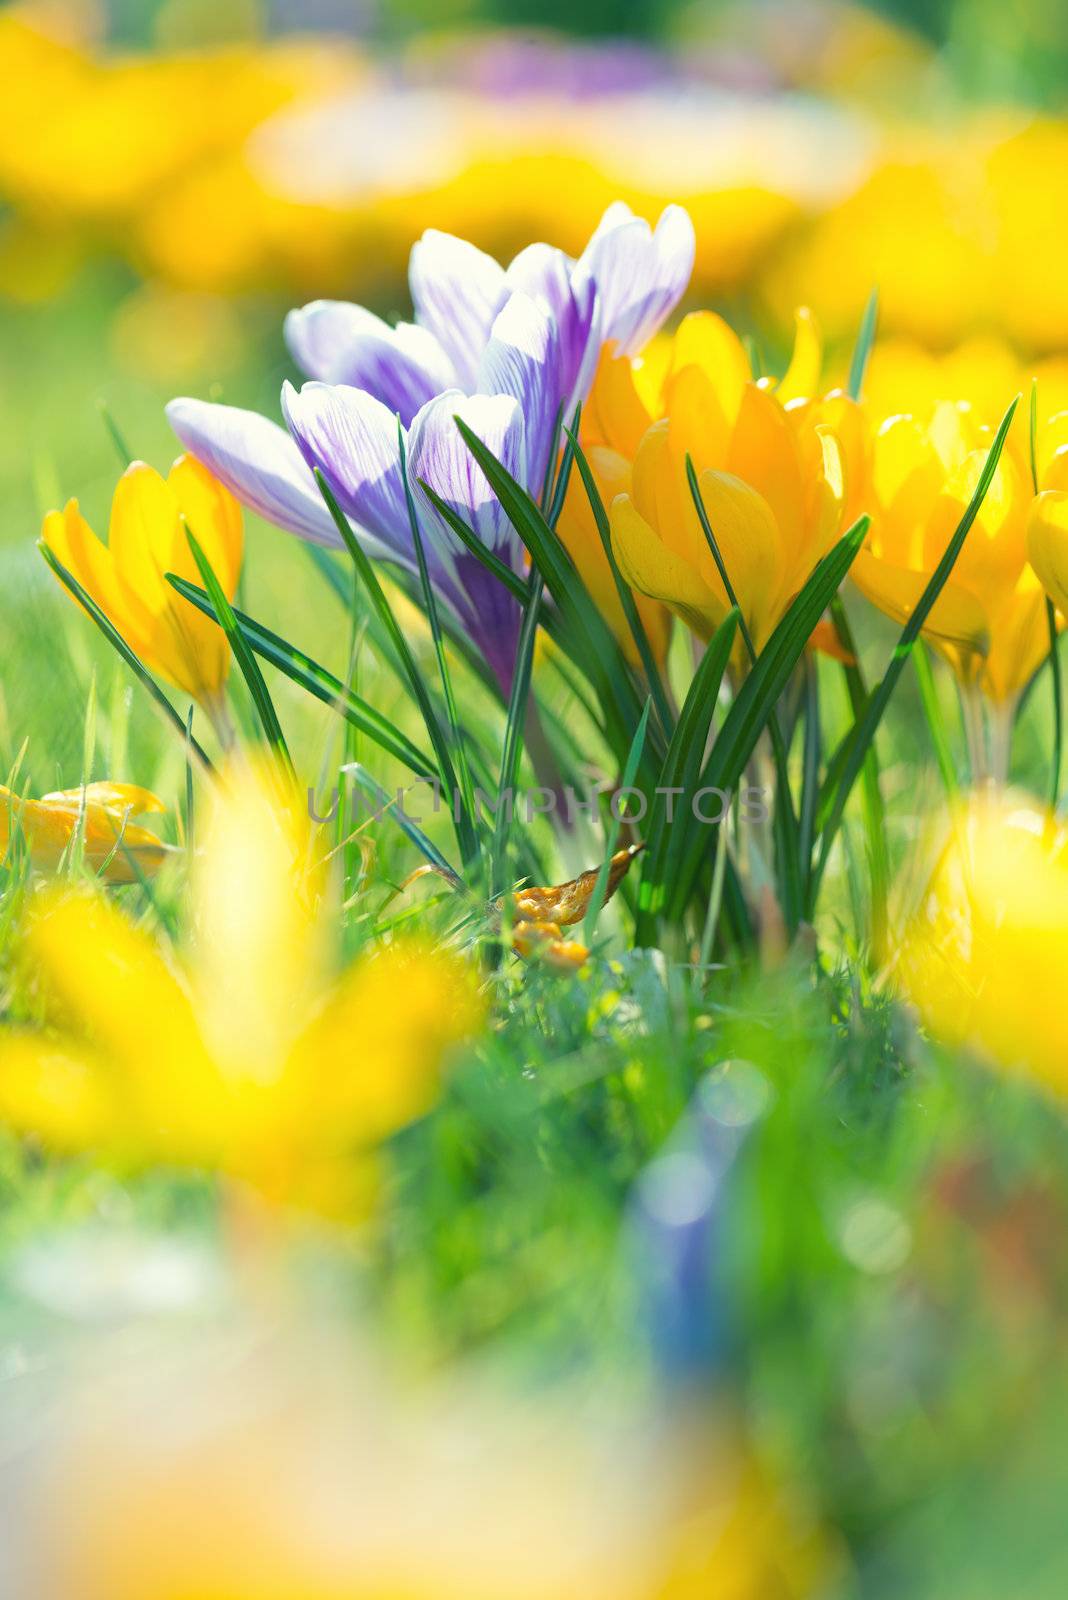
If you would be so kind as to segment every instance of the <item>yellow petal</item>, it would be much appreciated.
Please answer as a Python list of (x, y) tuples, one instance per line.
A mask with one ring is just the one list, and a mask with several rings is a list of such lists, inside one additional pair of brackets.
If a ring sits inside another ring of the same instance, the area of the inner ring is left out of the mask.
[(614, 341), (602, 351), (594, 383), (582, 417), (583, 441), (610, 448), (628, 459), (633, 458), (644, 434), (654, 417), (640, 395), (632, 363), (628, 358), (616, 356)]
[(1032, 503), (1027, 526), (1027, 545), (1030, 562), (1042, 585), (1062, 615), (1068, 616), (1068, 490), (1047, 490), (1036, 497)]
[(0, 1035), (0, 1122), (21, 1134), (35, 1136), (53, 1150), (68, 1154), (112, 1140), (115, 1133), (115, 1110), (99, 1064), (90, 1053), (47, 1036), (8, 1032)]
[[(195, 458), (185, 454), (175, 462), (168, 476), (168, 484), (175, 495), (183, 518), (207, 557), (228, 598), (233, 598), (240, 571), (243, 547), (243, 519), (240, 505), (233, 495)], [(184, 565), (171, 569), (199, 583), (199, 576), (187, 546), (179, 555)]]
[(749, 383), (745, 388), (726, 461), (726, 471), (754, 487), (770, 507), (786, 549), (799, 547), (802, 537), (804, 492), (798, 451), (792, 429), (782, 406), (772, 393)]
[[(855, 558), (849, 574), (865, 596), (894, 620), (903, 623), (913, 612), (929, 582), (930, 574), (909, 570), (861, 549)], [(951, 579), (944, 586), (922, 630), (925, 637), (970, 653), (984, 654), (989, 644), (989, 632), (986, 614), (978, 599), (966, 590), (955, 585)]]
[(780, 532), (768, 503), (751, 485), (728, 473), (706, 472), (700, 475), (699, 485), (708, 520), (734, 593), (759, 650), (776, 618), (786, 570)]
[(41, 804), (58, 806), (67, 805), (79, 809), (84, 801), (105, 808), (120, 816), (127, 813), (131, 815), (160, 814), (167, 810), (166, 804), (159, 796), (143, 787), (105, 780), (90, 783), (85, 786), (63, 791), (52, 792), (41, 797)]
[(52, 511), (44, 518), (42, 538), (66, 569), (74, 576), (139, 656), (144, 654), (154, 627), (151, 615), (146, 607), (119, 584), (111, 552), (96, 536), (80, 512), (77, 500), (71, 499), (62, 512)]
[(728, 423), (732, 424), (737, 416), (745, 388), (752, 378), (751, 364), (740, 339), (723, 318), (709, 311), (693, 312), (682, 319), (675, 335), (671, 371), (674, 376), (690, 365), (699, 369), (713, 386), (719, 406)]
[[(615, 582), (591, 505), (578, 471), (571, 474), (563, 508), (556, 527), (559, 537), (573, 560), (591, 597), (608, 624), (629, 662), (636, 666), (640, 664), (640, 656), (620, 601)], [(585, 451), (602, 502), (607, 509), (618, 494), (628, 492), (631, 486), (630, 462), (616, 452), (605, 447), (592, 445)], [(662, 661), (669, 641), (671, 617), (664, 607), (640, 594), (634, 597), (638, 613), (655, 657)]]
[(613, 551), (622, 576), (634, 589), (666, 604), (702, 638), (709, 639), (722, 620), (727, 608), (724, 600), (712, 591), (692, 566), (667, 548), (637, 510), (629, 496), (621, 495), (613, 503), (610, 512)]
[(101, 895), (80, 892), (42, 895), (31, 909), (24, 935), (26, 957), (36, 968), (50, 1011), (67, 1023), (73, 1037), (95, 1047), (114, 1075), (115, 1093), (126, 1123), (136, 1131), (141, 1157), (199, 1161), (210, 1157), (225, 1129), (225, 1094), (214, 1064), (207, 1059), (188, 999), (151, 938)]
[(178, 503), (175, 494), (154, 469), (142, 462), (134, 462), (120, 478), (113, 497), (109, 530), (109, 547), (120, 581), (155, 615), (168, 608), (173, 592), (163, 576), (169, 570), (175, 570), (181, 535)]
[(478, 1031), (485, 1013), (475, 972), (467, 959), (417, 943), (398, 942), (380, 953), (359, 959), (338, 985), (322, 1014), (295, 1046), (285, 1077), (300, 1119), (329, 1145), (341, 1149), (372, 1145), (423, 1114), (437, 1098), (446, 1053)]
[(814, 315), (808, 308), (799, 308), (795, 315), (795, 343), (790, 364), (776, 390), (777, 398), (784, 404), (800, 398), (812, 398), (819, 393), (822, 364), (822, 337)]

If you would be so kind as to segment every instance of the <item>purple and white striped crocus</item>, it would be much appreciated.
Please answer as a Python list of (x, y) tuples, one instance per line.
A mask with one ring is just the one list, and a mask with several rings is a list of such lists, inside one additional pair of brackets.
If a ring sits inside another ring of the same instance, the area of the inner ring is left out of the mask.
[(603, 344), (614, 340), (619, 354), (636, 355), (676, 306), (688, 283), (695, 253), (692, 223), (681, 207), (668, 207), (654, 229), (619, 202), (609, 208), (578, 261), (545, 243), (528, 246), (505, 268), (466, 241), (430, 229), (412, 249), (409, 277), (416, 321), (392, 326), (362, 307), (322, 300), (288, 314), (284, 334), (293, 357), (311, 381), (281, 393), (286, 430), (256, 413), (182, 397), (167, 406), (169, 421), (184, 445), (250, 509), (307, 540), (336, 547), (341, 541), (312, 475), (320, 470), (370, 555), (415, 571), (416, 563), (402, 471), (398, 417), (432, 580), (435, 590), (482, 652), (505, 694), (511, 682), (520, 616), (517, 602), (453, 534), (417, 486), (421, 478), (471, 525), (488, 547), (516, 573), (525, 571), (526, 553), (453, 424), (459, 415), (533, 495), (540, 495), (554, 447), (557, 418), (586, 398)]

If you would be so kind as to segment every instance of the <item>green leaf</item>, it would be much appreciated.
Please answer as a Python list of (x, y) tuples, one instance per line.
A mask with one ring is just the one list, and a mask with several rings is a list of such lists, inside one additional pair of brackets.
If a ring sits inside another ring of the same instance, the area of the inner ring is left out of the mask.
[(525, 604), (527, 597), (527, 585), (523, 578), (506, 565), (493, 551), (488, 548), (466, 521), (423, 480), (418, 480), (421, 488), (434, 508), (466, 547), (490, 574), (498, 580), (521, 604)]
[(426, 727), (439, 767), (443, 786), (448, 796), (450, 813), (454, 818), (458, 841), (465, 864), (473, 864), (478, 860), (479, 850), (470, 817), (452, 802), (458, 791), (458, 782), (447, 737), (432, 703), (425, 681), (394, 615), (371, 563), (355, 535), (321, 471), (317, 469), (314, 474), (323, 498), (350, 554), (360, 579), (370, 599), (372, 608), (389, 639)]
[(397, 422), (400, 465), (413, 544), (417, 558), (424, 607), (430, 625), (446, 707), (459, 781), (458, 805), (465, 815), (459, 824), (464, 834), (475, 839), (478, 851), (473, 788), (465, 741), (461, 728), (444, 643), (436, 596), (431, 582), (420, 524), (408, 477), (404, 429), (398, 416)]
[[(882, 798), (880, 768), (874, 742), (868, 749), (862, 770), (862, 811), (870, 882), (873, 934), (878, 948), (887, 926), (887, 903), (890, 871), (887, 841), (885, 809)], [(856, 643), (842, 599), (837, 595), (831, 605), (831, 616), (841, 645), (853, 661), (842, 663), (854, 728), (861, 719), (869, 698)], [(809, 879), (811, 879), (811, 851), (809, 852)]]
[[(315, 698), (334, 709), (352, 725), (368, 735), (380, 748), (403, 764), (417, 776), (431, 780), (441, 778), (438, 769), (430, 756), (422, 751), (385, 716), (350, 689), (324, 667), (303, 652), (239, 610), (234, 610), (235, 620), (250, 648)], [(205, 592), (185, 579), (168, 572), (167, 579), (181, 596), (209, 615), (214, 614), (211, 603)]]
[(255, 657), (239, 626), (233, 609), (206, 555), (188, 524), (183, 520), (188, 544), (200, 573), (215, 617), (227, 638), (231, 650), (248, 688), (267, 741), (287, 776), (295, 780), (296, 774), (282, 730), (266, 684)]
[(454, 886), (462, 887), (461, 877), (417, 824), (397, 803), (396, 797), (389, 795), (359, 761), (345, 765), (341, 770), (352, 773), (361, 789), (374, 800), (377, 810), (382, 816), (391, 815), (408, 838), (435, 868), (445, 875)]
[(680, 713), (657, 782), (646, 833), (646, 849), (639, 892), (636, 943), (647, 946), (657, 943), (658, 920), (672, 896), (674, 882), (700, 824), (692, 815), (692, 800), (699, 786), (708, 733), (740, 618), (736, 606), (727, 615), (710, 642), (693, 677)]
[[(781, 874), (782, 907), (787, 928), (792, 935), (797, 929), (804, 898), (798, 831), (790, 786), (787, 753), (776, 710), (772, 707), (767, 724), (771, 741), (776, 771), (776, 786), (774, 826)], [(752, 668), (757, 658), (752, 639), (709, 520), (691, 455), (687, 452), (685, 462), (688, 486), (704, 534), (731, 606), (737, 609), (739, 627)]]
[(609, 565), (620, 603), (642, 664), (665, 739), (670, 739), (675, 722), (651, 645), (631, 590), (620, 573), (612, 548), (610, 522), (588, 461), (576, 435), (568, 435), (586, 494), (592, 510), (604, 553)]
[(924, 624), (950, 574), (992, 482), (1018, 402), (1018, 396), (1006, 411), (990, 449), (974, 493), (947, 547), (921, 597), (904, 627), (884, 676), (871, 695), (850, 741), (843, 771), (837, 786), (831, 811), (822, 831), (819, 855), (810, 885), (809, 914), (813, 914), (826, 865), (847, 801), (901, 673)]
[[(623, 821), (623, 813), (617, 815), (612, 811), (605, 852), (591, 896), (583, 923), (583, 941), (588, 947), (592, 942), (597, 919), (605, 902), (612, 859), (616, 852)], [(625, 764), (620, 790), (624, 792), (635, 789), (635, 781), (646, 737), (652, 701), (650, 697), (646, 703)]]
[(507, 886), (502, 880), (512, 817), (511, 813), (522, 747), (522, 737), (529, 692), (533, 658), (543, 587), (540, 571), (534, 566), (528, 581), (528, 591), (517, 648), (516, 659), (504, 733), (498, 790), (498, 802), (491, 861), (491, 897), (501, 894)]
[[(820, 561), (777, 627), (746, 678), (718, 734), (701, 780), (704, 785), (730, 792), (736, 786), (765, 724), (819, 620), (844, 579), (866, 535), (870, 518), (862, 516)], [(667, 910), (672, 921), (680, 919), (691, 889), (700, 858), (699, 839), (696, 850), (692, 842), (672, 884)]]
[(847, 384), (847, 394), (854, 400), (860, 400), (868, 363), (877, 330), (879, 302), (877, 289), (873, 289), (866, 306), (852, 356)]
[[(619, 647), (585, 588), (572, 561), (537, 505), (459, 416), (456, 423), (471, 454), (478, 463), (534, 563), (559, 610), (564, 626), (557, 639), (590, 681), (600, 703), (607, 737), (617, 758), (623, 763), (641, 714), (641, 706)], [(643, 781), (652, 784), (656, 777), (647, 746), (643, 762)]]
[(914, 646), (913, 657), (922, 705), (930, 734), (938, 766), (947, 795), (951, 800), (960, 792), (956, 774), (928, 651), (922, 639), (918, 639)]
[(79, 582), (58, 559), (44, 540), (38, 540), (38, 547), (47, 564), (68, 590), (79, 602), (112, 646), (145, 688), (166, 719), (177, 731), (183, 743), (194, 755), (206, 773), (214, 775), (213, 765), (200, 744), (187, 733), (186, 724), (157, 683), (105, 614)]

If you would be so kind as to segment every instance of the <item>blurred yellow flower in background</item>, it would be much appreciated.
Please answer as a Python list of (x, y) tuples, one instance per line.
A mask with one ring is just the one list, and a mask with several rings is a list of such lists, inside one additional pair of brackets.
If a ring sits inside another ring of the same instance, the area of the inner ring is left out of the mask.
[(240, 506), (228, 490), (191, 456), (177, 460), (165, 480), (147, 464), (134, 462), (120, 480), (113, 499), (107, 546), (94, 534), (72, 498), (62, 512), (51, 511), (43, 521), (42, 540), (102, 610), (144, 664), (209, 708), (219, 700), (229, 674), (230, 648), (220, 627), (177, 594), (165, 576), (169, 571), (198, 583), (202, 581), (185, 532), (192, 531), (229, 599), (235, 594), (243, 552), (243, 516)]
[(92, 1147), (123, 1162), (214, 1168), (250, 1183), (270, 1198), (343, 1212), (367, 1205), (375, 1184), (374, 1147), (431, 1106), (446, 1050), (475, 1030), (481, 1014), (474, 977), (465, 962), (415, 941), (360, 957), (337, 981), (331, 974), (323, 872), (314, 859), (312, 827), (297, 798), (252, 770), (232, 770), (216, 800), (197, 867), (191, 926), (196, 932), (181, 973), (156, 939), (97, 894), (44, 892), (29, 908), (23, 939), (23, 958), (39, 989), (47, 1027), (0, 1033), (0, 1119), (62, 1151)]
[(901, 984), (931, 1032), (947, 1044), (968, 1045), (1000, 1066), (1033, 1075), (1060, 1093), (1068, 1093), (1068, 1022), (1062, 1000), (1068, 949), (1068, 833), (1027, 796), (984, 793), (965, 799), (951, 817), (950, 836), (902, 944), (897, 970)]
[(800, 313), (793, 361), (777, 389), (767, 380), (755, 381), (748, 354), (734, 331), (713, 312), (697, 312), (685, 318), (670, 343), (656, 346), (643, 366), (608, 356), (602, 360), (586, 417), (587, 435), (631, 462), (631, 490), (615, 497), (610, 511), (613, 549), (623, 577), (639, 592), (668, 606), (702, 638), (709, 638), (728, 610), (727, 595), (690, 491), (685, 462), (692, 459), (707, 516), (729, 578), (757, 649), (762, 646), (813, 568), (841, 532), (846, 489), (841, 446), (834, 430), (804, 399), (819, 391), (820, 336), (808, 313)]
[(34, 868), (50, 871), (61, 865), (67, 853), (80, 844), (85, 863), (109, 884), (127, 884), (156, 875), (170, 849), (149, 829), (130, 824), (131, 816), (165, 811), (164, 802), (152, 792), (134, 785), (97, 781), (72, 790), (49, 793), (37, 800), (22, 798), (0, 784), (0, 865), (8, 856), (14, 840), (22, 836)]

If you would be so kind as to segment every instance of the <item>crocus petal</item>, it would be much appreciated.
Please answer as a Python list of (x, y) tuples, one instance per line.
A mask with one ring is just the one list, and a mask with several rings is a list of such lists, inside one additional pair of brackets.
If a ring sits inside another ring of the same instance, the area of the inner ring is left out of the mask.
[(528, 246), (512, 261), (507, 273), (508, 284), (537, 302), (549, 315), (556, 329), (559, 343), (559, 365), (560, 399), (568, 419), (575, 405), (584, 401), (595, 374), (601, 344), (599, 308), (594, 280), (589, 276), (577, 281), (572, 260), (562, 251), (543, 243)]
[(433, 335), (453, 363), (459, 384), (467, 390), (475, 389), (478, 361), (489, 338), (493, 322), (508, 293), (504, 271), (496, 261), (465, 240), (430, 228), (411, 250), (409, 273), (410, 290), (418, 322)]
[[(861, 549), (850, 568), (850, 576), (862, 594), (894, 620), (903, 624), (916, 608), (929, 582), (929, 574), (904, 568)], [(984, 655), (989, 645), (989, 629), (985, 611), (976, 597), (951, 580), (944, 585), (922, 628), (923, 635), (938, 644), (951, 646), (970, 655)]]
[[(778, 527), (767, 501), (750, 485), (726, 472), (708, 471), (700, 475), (699, 485), (702, 502), (730, 583), (759, 648), (774, 619), (785, 575), (784, 553)], [(723, 587), (717, 572), (714, 588)]]
[(167, 481), (177, 499), (184, 522), (204, 551), (227, 596), (233, 598), (240, 570), (243, 547), (243, 520), (240, 505), (225, 487), (194, 456), (186, 455), (174, 462)]
[(636, 509), (628, 495), (617, 496), (609, 512), (613, 552), (622, 577), (634, 589), (665, 604), (704, 639), (709, 638), (727, 611), (726, 605), (708, 586), (692, 566), (667, 548)]
[(285, 323), (286, 342), (297, 363), (312, 379), (363, 389), (377, 397), (407, 425), (421, 405), (456, 381), (452, 363), (432, 333), (412, 323), (401, 323), (395, 328), (362, 307), (343, 302), (319, 300), (288, 314)]
[[(473, 528), (486, 545), (517, 572), (524, 570), (524, 549), (483, 473), (465, 445), (454, 420), (459, 416), (475, 432), (512, 475), (521, 482), (525, 474), (523, 416), (518, 401), (507, 395), (466, 397), (454, 390), (430, 402), (413, 422), (407, 455), (412, 480), (425, 482)], [(456, 538), (428, 507), (424, 524), (431, 533), (438, 558), (437, 586), (471, 633), (507, 695), (511, 685), (521, 614), (515, 598)]]
[[(484, 543), (519, 571), (522, 566), (522, 548), (486, 478), (463, 441), (455, 420), (458, 416), (482, 440), (513, 477), (521, 481), (525, 475), (524, 418), (519, 402), (506, 394), (466, 397), (455, 389), (437, 397), (421, 410), (412, 425), (407, 453), (411, 479), (425, 482), (477, 532)], [(449, 533), (446, 547), (454, 550), (458, 541)]]
[(360, 525), (369, 554), (414, 565), (414, 555), (401, 466), (397, 418), (380, 401), (358, 389), (315, 382), (305, 384), (298, 393), (288, 382), (283, 388), (282, 410), (308, 467), (321, 471), (343, 511)]
[(576, 284), (591, 276), (596, 283), (600, 302), (601, 340), (615, 339), (622, 354), (635, 355), (656, 332), (680, 300), (692, 274), (695, 251), (695, 236), (692, 221), (682, 207), (668, 206), (653, 231), (645, 221), (634, 216), (621, 201), (609, 206), (577, 265)]
[(548, 466), (561, 401), (559, 333), (548, 312), (525, 293), (513, 294), (495, 320), (480, 366), (477, 387), (481, 394), (512, 396), (518, 401), (525, 427), (526, 459), (525, 485), (536, 498), (540, 495)]
[(280, 426), (254, 412), (180, 397), (166, 406), (168, 421), (186, 449), (199, 460), (246, 506), (271, 523), (316, 543), (336, 547), (342, 541), (297, 445)]
[(1068, 616), (1068, 491), (1048, 490), (1035, 497), (1030, 511), (1027, 529), (1027, 542), (1030, 561), (1043, 587), (1063, 615)]

